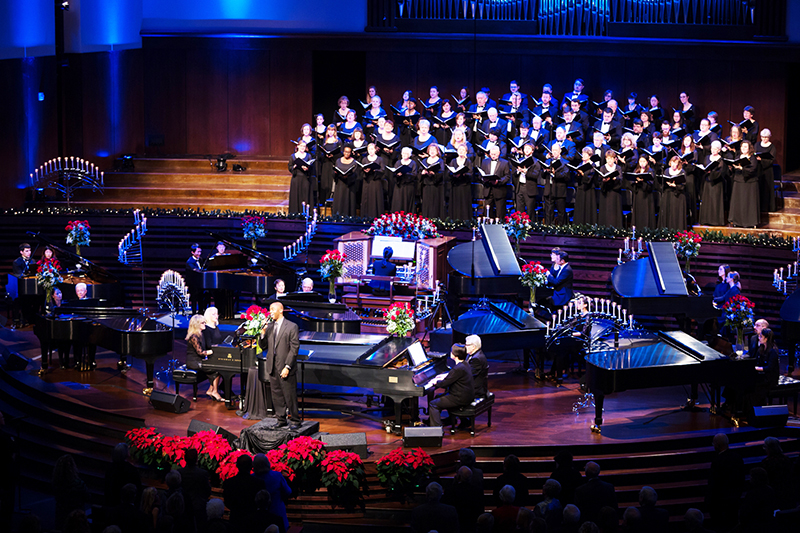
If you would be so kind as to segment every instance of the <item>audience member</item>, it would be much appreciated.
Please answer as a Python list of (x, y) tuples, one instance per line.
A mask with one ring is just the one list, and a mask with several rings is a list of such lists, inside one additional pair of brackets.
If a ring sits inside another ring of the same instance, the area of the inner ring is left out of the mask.
[(617, 498), (614, 486), (610, 483), (604, 481), (599, 478), (600, 470), (600, 466), (594, 462), (587, 462), (585, 468), (585, 474), (586, 482), (575, 490), (575, 503), (581, 512), (582, 519), (585, 521), (597, 522), (600, 509), (606, 505), (618, 510)]
[(63, 455), (57, 461), (54, 467), (52, 485), (55, 498), (55, 519), (56, 529), (66, 529), (65, 522), (69, 514), (76, 509), (83, 511), (90, 505), (91, 499), (89, 491), (86, 485), (79, 475), (74, 459), (71, 455)]
[(504, 472), (497, 479), (494, 494), (496, 499), (499, 495), (499, 491), (502, 486), (509, 485), (514, 487), (516, 495), (514, 505), (521, 507), (527, 505), (529, 494), (529, 480), (521, 471), (521, 463), (517, 456), (512, 454), (507, 456), (504, 460), (503, 466)]
[(600, 533), (599, 527), (593, 522), (587, 521), (582, 524), (578, 529), (578, 533)]
[(619, 519), (617, 510), (609, 506), (605, 506), (600, 509), (599, 517), (597, 525), (601, 533), (617, 533), (619, 530)]
[(259, 491), (255, 497), (255, 511), (246, 516), (244, 529), (245, 533), (263, 533), (266, 528), (274, 524), (278, 525), (280, 533), (284, 533), (285, 529), (283, 525), (283, 517), (271, 512), (271, 499), (270, 492), (265, 489)]
[(562, 505), (558, 498), (561, 490), (560, 483), (553, 479), (546, 479), (542, 490), (544, 499), (539, 503), (535, 507), (537, 514), (546, 520), (548, 530), (556, 531), (560, 528), (562, 519), (563, 511)]
[(459, 450), (459, 460), (461, 465), (469, 467), (472, 472), (472, 475), (469, 482), (482, 491), (483, 489), (483, 478), (484, 480), (483, 470), (478, 467), (476, 461), (476, 457), (473, 450), (469, 448), (463, 448)]
[(286, 510), (285, 502), (291, 496), (292, 492), (283, 475), (278, 472), (271, 471), (271, 465), (268, 458), (263, 454), (257, 454), (253, 461), (254, 476), (260, 479), (264, 482), (267, 491), (269, 492), (271, 500), (269, 511), (282, 518), (281, 529), (283, 531), (289, 528), (289, 523)]
[(62, 529), (62, 533), (90, 533), (90, 525), (83, 509), (75, 509), (68, 513), (67, 517), (65, 518), (64, 525)]
[(649, 533), (666, 533), (669, 522), (669, 512), (665, 509), (656, 506), (658, 499), (657, 493), (652, 487), (644, 486), (639, 493), (640, 512), (642, 520), (642, 527)]
[(223, 500), (216, 498), (211, 498), (206, 505), (206, 521), (199, 530), (202, 533), (228, 533), (228, 521), (223, 519), (225, 507)]
[(797, 505), (797, 481), (794, 477), (794, 462), (784, 454), (778, 439), (774, 437), (767, 437), (764, 441), (764, 448), (767, 454), (765, 458), (761, 461), (760, 466), (767, 472), (769, 484), (777, 494), (777, 504), (781, 510), (785, 510), (790, 509)]
[(713, 528), (720, 532), (729, 532), (736, 524), (738, 515), (739, 503), (742, 493), (745, 477), (744, 462), (740, 455), (734, 450), (729, 449), (729, 441), (727, 435), (720, 433), (713, 437), (713, 446), (717, 454), (711, 462), (705, 502), (713, 522)]
[(194, 524), (192, 515), (187, 511), (183, 494), (180, 490), (176, 490), (167, 498), (164, 507), (164, 512), (160, 513), (156, 527), (158, 532), (187, 533), (194, 533)]
[[(11, 516), (13, 512), (15, 500), (15, 490), (18, 482), (19, 472), (17, 443), (13, 437), (0, 430), (0, 479), (3, 480), (0, 484), (0, 516)], [(5, 425), (5, 421), (2, 412), (0, 412), (0, 429)]]
[(185, 450), (185, 455), (184, 459), (186, 466), (182, 468), (178, 469), (182, 480), (181, 484), (186, 502), (187, 507), (190, 509), (198, 529), (206, 520), (206, 505), (211, 494), (211, 487), (208, 471), (197, 465), (198, 457), (198, 451), (192, 448)]
[(509, 485), (505, 485), (500, 490), (498, 494), (499, 500), (499, 505), (492, 511), (495, 521), (494, 531), (499, 533), (515, 531), (516, 526), (516, 519), (520, 507), (514, 504), (516, 497), (514, 486)]
[(127, 444), (123, 443), (117, 444), (112, 452), (112, 463), (108, 468), (105, 475), (104, 492), (105, 506), (112, 507), (120, 504), (120, 492), (123, 486), (127, 484), (132, 484), (135, 486), (137, 495), (141, 490), (141, 482), (138, 469), (128, 461), (129, 455), (129, 448)]
[(230, 526), (233, 530), (237, 530), (246, 516), (255, 511), (255, 495), (261, 490), (266, 488), (263, 480), (251, 475), (252, 459), (247, 455), (243, 455), (237, 458), (236, 465), (238, 471), (236, 475), (226, 480), (223, 484), (224, 503), (230, 511)]
[[(17, 531), (19, 533), (42, 533), (41, 520), (37, 515), (33, 514), (29, 514), (24, 516), (23, 516), (19, 523)], [(11, 514), (7, 515), (2, 516), (11, 516)]]
[(137, 487), (132, 483), (128, 483), (119, 490), (119, 504), (105, 508), (105, 524), (118, 526), (122, 533), (139, 533), (142, 529), (143, 525), (139, 517), (139, 513), (136, 507), (136, 500), (138, 493)]
[(642, 518), (640, 510), (635, 507), (627, 507), (623, 514), (623, 520), (622, 531), (625, 533), (640, 533), (642, 530)]
[(578, 530), (581, 524), (581, 510), (574, 504), (565, 505), (563, 512), (561, 533), (577, 533)]
[(703, 512), (695, 508), (689, 508), (684, 515), (684, 522), (687, 533), (711, 533), (711, 531), (703, 527), (704, 517)]
[(574, 467), (573, 460), (573, 456), (569, 451), (563, 450), (554, 457), (554, 461), (556, 464), (556, 468), (551, 475), (550, 478), (557, 480), (561, 486), (561, 492), (559, 499), (563, 505), (574, 503), (574, 495), (575, 489), (583, 483), (583, 478), (578, 469)]
[(143, 490), (141, 497), (141, 502), (139, 508), (139, 520), (144, 526), (146, 531), (151, 532), (155, 530), (158, 519), (161, 509), (161, 501), (160, 494), (155, 487), (148, 487)]
[(440, 484), (436, 482), (430, 482), (426, 488), (426, 502), (414, 508), (412, 512), (411, 525), (412, 530), (416, 533), (427, 533), (432, 530), (436, 530), (439, 533), (455, 533), (459, 531), (459, 518), (456, 510), (453, 506), (440, 503), (443, 495), (443, 490)]
[(531, 521), (529, 532), (532, 533), (547, 533), (548, 529), (545, 521), (543, 518), (534, 516)]
[(491, 533), (494, 529), (494, 516), (490, 513), (482, 513), (478, 518), (476, 524), (476, 533)]
[(763, 533), (773, 532), (772, 525), (774, 512), (777, 508), (777, 495), (773, 488), (769, 486), (768, 474), (764, 468), (756, 467), (751, 469), (749, 473), (750, 479), (749, 486), (742, 499), (739, 516), (741, 530), (748, 532)]
[(483, 493), (480, 489), (471, 484), (470, 479), (472, 475), (471, 468), (462, 465), (458, 470), (455, 476), (454, 483), (446, 490), (442, 498), (442, 503), (453, 506), (456, 510), (459, 519), (460, 529), (461, 533), (470, 533), (475, 531), (477, 520), (480, 515), (484, 512)]

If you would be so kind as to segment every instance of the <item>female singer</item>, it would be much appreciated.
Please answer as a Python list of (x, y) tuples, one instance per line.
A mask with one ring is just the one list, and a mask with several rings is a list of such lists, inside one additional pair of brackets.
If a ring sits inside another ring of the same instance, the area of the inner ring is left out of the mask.
[(758, 162), (760, 172), (759, 173), (761, 212), (774, 212), (776, 209), (774, 185), (774, 178), (773, 165), (776, 154), (775, 146), (771, 141), (771, 130), (764, 128), (760, 133), (760, 141), (756, 144), (754, 149)]
[(473, 216), (472, 199), (472, 188), (473, 164), (472, 160), (468, 156), (468, 147), (466, 142), (457, 145), (457, 157), (447, 166), (447, 172), (451, 187), (450, 188), (449, 217), (454, 220), (471, 220)]
[(662, 202), (659, 214), (659, 227), (674, 229), (682, 231), (686, 229), (686, 212), (687, 204), (685, 192), (685, 179), (682, 161), (679, 156), (672, 156), (669, 161), (669, 166), (664, 175), (664, 180), (662, 198)]
[(460, 89), (458, 98), (456, 102), (455, 101), (456, 107), (456, 112), (466, 114), (467, 110), (471, 107), (472, 101), (467, 87), (465, 86)]
[[(591, 158), (594, 154), (594, 148), (591, 146), (585, 146), (581, 152), (581, 165), (590, 164), (589, 168), (585, 170), (575, 170), (575, 202), (573, 214), (573, 222), (576, 224), (597, 224), (597, 197), (595, 189), (595, 173)], [(528, 214), (533, 218), (533, 213)]]
[(682, 137), (686, 132), (688, 128), (684, 120), (682, 113), (678, 110), (673, 112), (673, 114), (670, 123), (670, 130), (672, 134)]
[[(599, 183), (600, 191), (598, 224), (619, 228), (623, 226), (622, 215), (621, 188), (621, 174), (623, 170), (617, 164), (617, 153), (610, 149), (605, 152), (606, 163), (599, 168), (596, 174)], [(616, 171), (617, 176), (610, 176)]]
[(205, 327), (202, 332), (206, 348), (209, 347), (223, 343), (224, 337), (219, 328), (219, 310), (213, 306), (207, 308), (204, 313), (205, 323), (206, 321)]
[(203, 377), (207, 378), (209, 382), (209, 388), (205, 394), (218, 402), (224, 401), (218, 391), (218, 387), (220, 376), (214, 372), (203, 372), (201, 362), (214, 352), (206, 347), (203, 331), (206, 326), (206, 321), (203, 315), (195, 314), (190, 320), (185, 339), (187, 341), (186, 362), (186, 367), (196, 371), (199, 379)]
[(330, 124), (327, 128), (324, 140), (320, 148), (319, 160), (320, 158), (318, 178), (319, 184), (318, 201), (321, 206), (331, 197), (333, 184), (334, 163), (341, 149), (342, 145), (337, 133), (337, 129), (334, 124)]
[(290, 158), (288, 165), (289, 170), (292, 176), (290, 184), (289, 207), (288, 206), (289, 213), (300, 213), (302, 210), (303, 203), (310, 204), (312, 200), (312, 177), (311, 164), (306, 164), (312, 159), (310, 154), (306, 151), (307, 145), (305, 141), (300, 140), (297, 144), (295, 153)]
[[(391, 119), (387, 119), (384, 124), (383, 132), (377, 136), (376, 141), (379, 148), (380, 155), (384, 158), (386, 166), (393, 166), (397, 158), (401, 148), (399, 135), (394, 132), (394, 123)], [(394, 174), (386, 171), (385, 175), (387, 182), (387, 198), (386, 205), (391, 206), (396, 183)]]
[(355, 110), (349, 109), (346, 114), (345, 122), (337, 125), (339, 128), (339, 132), (344, 135), (350, 137), (356, 128), (361, 129), (361, 124), (356, 121), (356, 114)]
[(448, 143), (452, 135), (452, 128), (445, 121), (452, 119), (457, 114), (452, 109), (449, 99), (443, 99), (441, 102), (441, 112), (437, 115), (439, 120), (434, 119), (433, 123), (435, 134), (438, 144), (445, 145)]
[(381, 117), (386, 117), (387, 115), (386, 111), (381, 107), (382, 101), (379, 95), (374, 95), (370, 101), (370, 107), (365, 110), (363, 122), (363, 126), (369, 135), (374, 135), (376, 125)]
[(443, 185), (444, 171), (444, 163), (440, 156), (438, 144), (434, 143), (427, 146), (426, 151), (428, 158), (421, 158), (420, 169), (420, 181), (422, 189), (422, 217), (444, 219), (444, 189)]
[(437, 86), (431, 86), (429, 92), (430, 96), (425, 103), (426, 105), (424, 110), (424, 114), (427, 119), (432, 120), (434, 116), (438, 114), (441, 104), (441, 100)]
[(651, 114), (653, 122), (657, 124), (664, 118), (664, 113), (662, 108), (660, 104), (660, 101), (657, 95), (652, 95), (649, 100), (650, 105), (649, 112)]
[(691, 132), (695, 130), (696, 119), (694, 111), (695, 111), (693, 104), (690, 102), (690, 98), (686, 92), (681, 92), (679, 96), (681, 104), (681, 110), (680, 108), (684, 123), (688, 132)]
[(475, 154), (474, 149), (471, 143), (466, 140), (465, 134), (463, 130), (457, 129), (452, 132), (453, 133), (452, 137), (450, 141), (447, 145), (447, 149), (453, 149), (457, 150), (462, 145), (466, 147), (467, 151), (467, 156), (473, 163)]
[(726, 153), (726, 157), (734, 159), (738, 157), (740, 153), (740, 144), (744, 139), (742, 135), (741, 128), (736, 125), (732, 125), (730, 132), (730, 136), (725, 140), (722, 151)]
[(327, 127), (325, 124), (324, 114), (316, 114), (314, 119), (315, 121), (315, 125), (313, 129), (315, 140), (317, 144), (322, 144), (324, 141)]
[(396, 110), (403, 114), (408, 108), (408, 102), (413, 99), (413, 94), (411, 90), (406, 90), (403, 94), (401, 99), (396, 105)]
[(366, 154), (367, 146), (368, 142), (360, 125), (358, 125), (353, 131), (351, 138), (346, 144), (352, 148), (353, 156), (358, 160)]
[(463, 134), (466, 141), (470, 141), (471, 137), (472, 131), (467, 124), (466, 114), (462, 112), (457, 114), (456, 119), (456, 125), (453, 129), (453, 135), (457, 131), (461, 131)]
[(394, 168), (398, 169), (395, 175), (395, 189), (392, 198), (392, 212), (401, 211), (411, 213), (415, 213), (415, 200), (417, 184), (418, 166), (417, 162), (412, 159), (413, 150), (410, 146), (402, 147), (400, 159), (395, 164)]
[(298, 142), (302, 141), (306, 143), (306, 148), (307, 152), (311, 154), (312, 157), (315, 157), (316, 153), (316, 136), (315, 136), (311, 126), (309, 123), (304, 123), (301, 128), (301, 136), (297, 139), (297, 143)]
[(627, 132), (621, 137), (620, 150), (621, 154), (618, 159), (622, 167), (622, 172), (632, 172), (637, 165), (639, 154), (633, 134)]
[(352, 155), (352, 147), (346, 144), (342, 149), (342, 156), (335, 161), (334, 179), (333, 213), (344, 216), (355, 216), (357, 204), (356, 203), (357, 179), (355, 172), (356, 162)]
[(342, 95), (338, 100), (338, 108), (334, 115), (334, 122), (338, 128), (345, 122), (347, 121), (347, 113), (352, 110), (349, 107), (349, 97)]
[(703, 225), (720, 226), (725, 226), (724, 205), (724, 194), (728, 173), (728, 169), (724, 159), (721, 154), (722, 143), (718, 140), (714, 140), (710, 146), (710, 155), (706, 157), (702, 177), (703, 181), (701, 201), (699, 216), (699, 223)]
[[(751, 106), (745, 106), (743, 112), (743, 121), (741, 126), (743, 137), (748, 140), (753, 144), (755, 144), (759, 137), (759, 124), (754, 117), (755, 109)], [(745, 125), (749, 122), (753, 122), (749, 128)]]
[(416, 121), (406, 117), (412, 117), (420, 115), (416, 110), (416, 100), (412, 98), (407, 101), (407, 106), (400, 118), (401, 122), (400, 129), (400, 137), (402, 146), (410, 146), (416, 129)]
[(652, 114), (648, 111), (642, 111), (639, 116), (639, 117), (642, 122), (642, 128), (645, 135), (651, 136), (655, 131), (656, 127), (653, 121)]
[(682, 138), (680, 153), (683, 163), (683, 169), (686, 181), (685, 188), (685, 192), (687, 203), (687, 215), (691, 225), (697, 218), (697, 181), (695, 178), (695, 172), (696, 168), (695, 164), (698, 160), (697, 150), (692, 135), (688, 133)]
[[(367, 144), (367, 154), (361, 162), (362, 166), (362, 179), (363, 179), (360, 216), (370, 218), (376, 218), (380, 216), (385, 212), (384, 195), (384, 189), (386, 185), (385, 174), (386, 161), (378, 153), (375, 142)], [(379, 168), (375, 169), (370, 164), (378, 165)]]
[(430, 122), (426, 119), (421, 119), (418, 124), (418, 136), (413, 139), (412, 145), (415, 151), (420, 152), (420, 157), (425, 157), (423, 155), (431, 144), (436, 144), (436, 138), (430, 134)]
[(632, 174), (629, 174), (629, 186), (633, 193), (632, 212), (632, 220), (631, 225), (640, 228), (655, 228), (655, 207), (653, 193), (654, 174), (650, 167), (648, 159), (644, 154), (638, 158), (638, 162)]
[(760, 208), (758, 174), (758, 162), (752, 151), (752, 146), (749, 141), (745, 140), (740, 143), (740, 155), (738, 159), (746, 158), (746, 162), (731, 165), (733, 169), (733, 186), (731, 194), (729, 221), (732, 225), (742, 227), (756, 227), (760, 220)]

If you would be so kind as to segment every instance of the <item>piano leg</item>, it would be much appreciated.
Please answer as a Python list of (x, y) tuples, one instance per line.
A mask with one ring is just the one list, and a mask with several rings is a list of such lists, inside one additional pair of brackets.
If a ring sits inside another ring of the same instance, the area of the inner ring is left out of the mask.
[(601, 433), (601, 428), (603, 421), (602, 413), (603, 415), (604, 393), (599, 391), (594, 393), (595, 409), (595, 422), (591, 427), (591, 431), (595, 433)]

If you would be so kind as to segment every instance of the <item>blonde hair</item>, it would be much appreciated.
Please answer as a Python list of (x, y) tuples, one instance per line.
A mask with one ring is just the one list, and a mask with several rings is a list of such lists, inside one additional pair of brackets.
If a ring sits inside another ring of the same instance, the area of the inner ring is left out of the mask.
[(192, 336), (202, 335), (201, 321), (205, 321), (205, 316), (198, 314), (194, 314), (190, 320), (187, 330), (187, 334), (185, 338), (188, 341)]
[[(203, 316), (205, 317), (207, 327), (216, 327), (219, 323), (219, 313), (217, 307), (211, 306), (206, 309)], [(212, 314), (216, 314), (216, 319), (212, 319)], [(211, 324), (214, 322), (214, 325)]]

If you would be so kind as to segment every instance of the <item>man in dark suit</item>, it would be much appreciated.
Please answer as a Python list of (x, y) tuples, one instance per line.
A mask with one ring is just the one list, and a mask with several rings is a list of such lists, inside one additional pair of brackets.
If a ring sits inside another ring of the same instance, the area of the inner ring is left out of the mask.
[(500, 158), (500, 148), (495, 146), (490, 149), (489, 158), (483, 160), (480, 168), (488, 178), (483, 180), (487, 205), (495, 205), (495, 216), (504, 222), (506, 214), (507, 185), (510, 181), (510, 171), (508, 161)]
[(541, 117), (543, 122), (543, 127), (549, 131), (552, 127), (554, 118), (558, 115), (559, 110), (555, 102), (552, 101), (552, 94), (550, 91), (544, 90), (542, 94), (541, 101), (532, 111), (534, 115)]
[[(383, 249), (383, 260), (373, 262), (373, 275), (380, 276), (395, 276), (397, 272), (397, 268), (395, 264), (390, 261), (393, 255), (393, 250), (389, 245)], [(371, 280), (369, 284), (374, 295), (388, 295), (390, 291), (390, 281)]]
[(594, 462), (588, 462), (585, 467), (585, 474), (586, 482), (575, 490), (575, 504), (580, 510), (581, 520), (588, 521), (597, 522), (602, 507), (607, 506), (611, 507), (616, 510), (618, 509), (618, 504), (614, 486), (610, 483), (603, 481), (599, 479), (600, 469), (599, 465)]
[(279, 302), (273, 302), (269, 309), (272, 321), (262, 330), (259, 346), (263, 349), (268, 350), (266, 360), (272, 399), (278, 423), (276, 427), (287, 427), (286, 412), (288, 407), (291, 424), (291, 429), (300, 429), (300, 419), (296, 392), (297, 382), (297, 358), (299, 347), (299, 333), (298, 326), (284, 318), (284, 306)]
[(622, 134), (622, 126), (620, 122), (614, 120), (614, 110), (607, 107), (603, 113), (602, 119), (595, 122), (593, 126), (594, 130), (601, 132), (604, 135), (606, 143), (613, 148), (618, 149), (619, 147)]
[(743, 459), (737, 451), (729, 449), (729, 441), (727, 435), (720, 433), (713, 437), (713, 446), (717, 454), (712, 461), (710, 467), (707, 492), (705, 501), (717, 531), (730, 531), (736, 524), (738, 519), (739, 505), (745, 483), (745, 469)]
[[(553, 143), (551, 149), (551, 155), (550, 166), (543, 170), (542, 175), (545, 179), (545, 184), (543, 192), (543, 196), (545, 213), (545, 224), (553, 224), (562, 225), (568, 222), (565, 215), (566, 205), (567, 186), (570, 175), (562, 146), (558, 141)], [(559, 125), (559, 131), (563, 131)]]
[(454, 344), (451, 350), (451, 356), (457, 365), (442, 379), (434, 382), (434, 387), (446, 389), (446, 393), (440, 395), (429, 403), (430, 418), (429, 425), (433, 427), (442, 426), (441, 410), (467, 406), (475, 399), (474, 383), (471, 370), (466, 362), (467, 352), (465, 345), (461, 344)]
[(12, 274), (17, 277), (22, 277), (30, 274), (29, 270), (32, 263), (31, 256), (32, 254), (31, 245), (27, 243), (23, 243), (19, 245), (20, 257), (15, 259), (12, 265)]
[(521, 93), (519, 85), (515, 79), (510, 82), (510, 92), (503, 95), (503, 96), (500, 100), (501, 104), (507, 103), (511, 103), (514, 97), (515, 96), (519, 96), (521, 105), (528, 107), (529, 104), (527, 94)]
[(573, 101), (577, 101), (582, 108), (588, 107), (589, 102), (589, 98), (587, 94), (583, 93), (584, 87), (584, 80), (579, 78), (575, 80), (572, 92), (568, 93), (563, 97), (562, 104), (569, 104)]
[(246, 517), (256, 510), (255, 496), (260, 491), (265, 489), (264, 481), (251, 474), (252, 460), (249, 455), (241, 455), (235, 462), (239, 473), (223, 482), (223, 496), (225, 505), (230, 511), (230, 522), (232, 530), (236, 530), (244, 525)]
[(763, 318), (755, 321), (754, 324), (754, 334), (750, 337), (748, 351), (748, 357), (753, 358), (758, 358), (758, 336), (762, 330), (769, 328), (769, 322)]
[(549, 269), (547, 277), (548, 286), (552, 287), (554, 291), (552, 297), (553, 305), (557, 308), (567, 304), (574, 297), (573, 288), (573, 272), (571, 267), (568, 263), (569, 258), (569, 254), (559, 248), (554, 248), (551, 252), (551, 259), (553, 266)]
[[(15, 322), (18, 327), (22, 327), (27, 323), (33, 323), (40, 303), (39, 299), (32, 296), (21, 296), (12, 289), (10, 296), (15, 299), (15, 307), (18, 311), (15, 315)], [(36, 266), (31, 258), (32, 254), (31, 245), (27, 243), (21, 243), (19, 247), (20, 256), (15, 259), (12, 264), (12, 275), (19, 278), (35, 274)]]
[(456, 509), (452, 506), (441, 503), (441, 499), (443, 495), (443, 490), (440, 484), (436, 482), (430, 482), (426, 488), (426, 502), (413, 509), (411, 521), (411, 525), (413, 533), (427, 533), (432, 530), (442, 533), (457, 533), (459, 531), (459, 518)]
[[(494, 107), (490, 107), (487, 111), (487, 118), (481, 122), (479, 130), (485, 140), (489, 135), (492, 130), (496, 130), (497, 132), (499, 142), (505, 143), (507, 138), (508, 132), (507, 121), (499, 117), (498, 109)], [(475, 139), (476, 142), (481, 139)]]
[(211, 489), (209, 476), (209, 472), (203, 468), (197, 466), (198, 454), (196, 449), (190, 448), (186, 450), (184, 459), (186, 464), (185, 467), (178, 469), (181, 475), (183, 489), (186, 500), (186, 505), (191, 507), (196, 522), (198, 526), (206, 522), (206, 506), (211, 493)]
[[(501, 109), (500, 114), (506, 117), (507, 123), (507, 138), (513, 138), (517, 135), (520, 123), (529, 123), (531, 118), (530, 111), (522, 102), (522, 98), (519, 93), (514, 93), (510, 98), (510, 104)], [(517, 113), (521, 114), (521, 117), (517, 117)]]
[(185, 264), (185, 277), (189, 289), (192, 308), (195, 314), (200, 313), (204, 310), (203, 291), (200, 279), (203, 268), (201, 263), (202, 249), (198, 243), (191, 244), (191, 255)]
[(666, 533), (669, 523), (669, 512), (665, 509), (656, 506), (658, 498), (656, 492), (652, 487), (644, 486), (639, 492), (640, 511), (642, 518), (642, 529), (651, 533)]
[(487, 359), (485, 355), (482, 351), (482, 343), (481, 338), (477, 335), (468, 335), (465, 340), (465, 345), (468, 356), (466, 360), (470, 367), (472, 372), (475, 394), (475, 398), (482, 398), (486, 396), (488, 392), (488, 373), (489, 367)]

